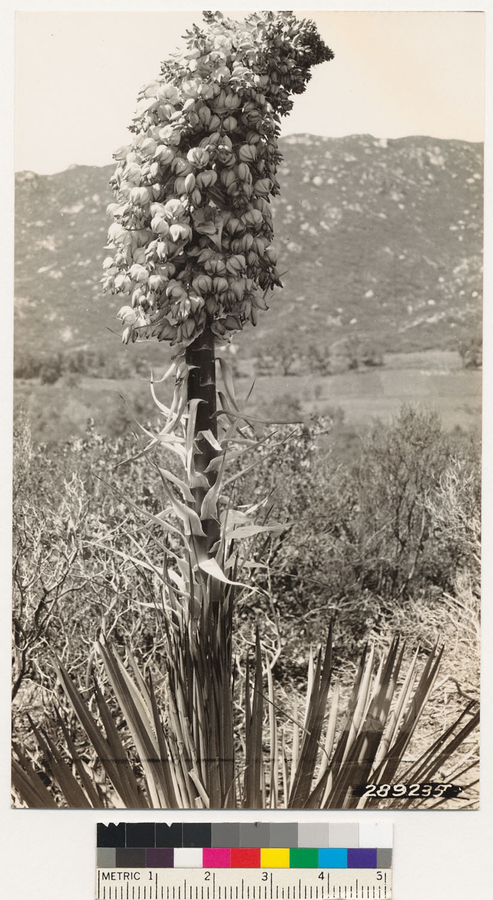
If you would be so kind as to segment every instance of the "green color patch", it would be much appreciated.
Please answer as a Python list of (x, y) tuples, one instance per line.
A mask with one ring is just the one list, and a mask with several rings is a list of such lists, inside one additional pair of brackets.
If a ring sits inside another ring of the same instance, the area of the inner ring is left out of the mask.
[(318, 868), (318, 848), (292, 848), (290, 851), (290, 868)]

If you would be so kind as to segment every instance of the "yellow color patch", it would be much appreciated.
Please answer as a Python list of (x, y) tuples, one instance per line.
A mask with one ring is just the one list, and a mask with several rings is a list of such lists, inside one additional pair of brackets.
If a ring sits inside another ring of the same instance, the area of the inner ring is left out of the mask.
[(289, 868), (289, 848), (261, 848), (261, 868)]

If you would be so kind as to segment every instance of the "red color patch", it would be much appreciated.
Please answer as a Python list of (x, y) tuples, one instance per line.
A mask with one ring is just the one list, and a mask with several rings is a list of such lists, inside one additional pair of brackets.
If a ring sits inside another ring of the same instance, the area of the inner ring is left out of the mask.
[(231, 868), (260, 868), (261, 863), (260, 848), (231, 848)]

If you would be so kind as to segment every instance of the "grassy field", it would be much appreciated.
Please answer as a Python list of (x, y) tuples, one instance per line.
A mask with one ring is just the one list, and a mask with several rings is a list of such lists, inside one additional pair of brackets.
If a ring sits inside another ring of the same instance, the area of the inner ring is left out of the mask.
[[(387, 421), (398, 412), (402, 403), (416, 403), (435, 410), (440, 416), (445, 430), (479, 431), (481, 411), (481, 371), (462, 369), (459, 353), (435, 350), (404, 354), (388, 354), (382, 367), (364, 368), (324, 377), (313, 375), (290, 376), (270, 375), (256, 378), (250, 405), (251, 410), (275, 422), (301, 421), (311, 417), (341, 410), (345, 427), (357, 431), (370, 425), (376, 419)], [(50, 385), (43, 385), (34, 379), (27, 381), (16, 379), (15, 386), (16, 410), (25, 409), (31, 422), (34, 441), (51, 442), (83, 435), (90, 416), (103, 434), (114, 435), (124, 433), (132, 423), (132, 415), (139, 423), (155, 419), (155, 409), (145, 377), (117, 380), (74, 375)], [(253, 378), (239, 378), (237, 384), (239, 396), (246, 396)], [(170, 390), (158, 385), (156, 389), (160, 397), (166, 398)]]

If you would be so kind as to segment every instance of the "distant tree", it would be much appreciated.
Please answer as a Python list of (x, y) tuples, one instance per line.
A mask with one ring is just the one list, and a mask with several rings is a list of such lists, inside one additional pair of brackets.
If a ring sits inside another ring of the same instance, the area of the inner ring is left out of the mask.
[(462, 360), (463, 368), (470, 369), (480, 368), (482, 365), (482, 358), (483, 354), (482, 347), (482, 336), (475, 336), (461, 343), (458, 350)]
[(42, 384), (54, 384), (60, 379), (63, 373), (63, 359), (60, 353), (46, 359), (42, 364), (39, 371), (40, 379)]

